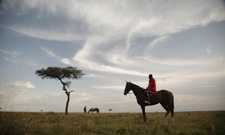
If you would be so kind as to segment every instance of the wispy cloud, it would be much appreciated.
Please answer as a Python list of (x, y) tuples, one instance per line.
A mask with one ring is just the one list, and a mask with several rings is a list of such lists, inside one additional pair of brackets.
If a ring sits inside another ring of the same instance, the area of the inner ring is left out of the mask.
[(28, 82), (20, 81), (17, 81), (10, 83), (10, 87), (9, 85), (10, 89), (14, 90), (13, 89), (25, 90), (35, 88), (35, 87), (31, 82), (27, 81)]
[(37, 64), (36, 64), (27, 58), (24, 59), (23, 57), (25, 57), (25, 54), (23, 54), (17, 51), (13, 51), (9, 50), (0, 49), (0, 53), (1, 51), (4, 55), (5, 53), (5, 56), (3, 56), (4, 60), (5, 60), (11, 63), (16, 63), (21, 62), (27, 64), (29, 66), (33, 66), (37, 67)]
[(210, 45), (207, 45), (206, 52), (208, 54), (212, 53), (213, 51)]
[(9, 62), (13, 63), (17, 63), (18, 61), (18, 56), (19, 56), (22, 54), (16, 51), (7, 50), (1, 49), (0, 48), (0, 53), (1, 51), (4, 55), (5, 53), (4, 59)]
[(20, 56), (20, 53), (16, 51), (12, 51), (8, 50), (0, 49), (0, 53), (1, 52), (14, 58), (16, 58), (19, 54)]
[(87, 75), (86, 76), (86, 77), (95, 78), (108, 78), (106, 76), (95, 74), (89, 74)]
[(83, 40), (84, 38), (83, 36), (69, 31), (64, 32), (62, 31), (52, 30), (40, 29), (32, 28), (17, 26), (8, 26), (7, 28), (11, 30), (27, 36), (33, 37), (35, 38), (47, 40), (58, 41), (66, 42), (70, 41)]
[(150, 43), (149, 44), (147, 50), (146, 48), (146, 53), (149, 53), (154, 46), (160, 43), (164, 42), (169, 39), (169, 36), (167, 35), (163, 35), (165, 36), (160, 36), (155, 39)]
[(52, 51), (45, 48), (46, 47), (41, 47), (41, 49), (47, 53), (50, 57), (54, 58), (58, 58), (58, 56), (52, 52)]

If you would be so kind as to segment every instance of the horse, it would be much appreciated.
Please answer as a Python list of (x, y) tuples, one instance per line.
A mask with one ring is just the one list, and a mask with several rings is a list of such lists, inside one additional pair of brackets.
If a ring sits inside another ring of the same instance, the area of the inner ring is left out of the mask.
[(88, 113), (90, 112), (94, 113), (93, 112), (99, 113), (99, 108), (90, 108), (88, 112)]
[(144, 102), (147, 100), (148, 100), (146, 92), (146, 89), (144, 89), (137, 85), (130, 82), (127, 82), (125, 87), (124, 94), (125, 95), (127, 95), (131, 89), (136, 97), (137, 101), (137, 102), (141, 107), (143, 115), (144, 122), (146, 122), (145, 107), (146, 106), (156, 105), (156, 104), (160, 103), (165, 110), (167, 111), (165, 115), (165, 119), (169, 113), (170, 111), (171, 113), (172, 118), (174, 114), (174, 100), (173, 95), (170, 91), (164, 90), (157, 91), (157, 93), (151, 95), (150, 100), (150, 104)]

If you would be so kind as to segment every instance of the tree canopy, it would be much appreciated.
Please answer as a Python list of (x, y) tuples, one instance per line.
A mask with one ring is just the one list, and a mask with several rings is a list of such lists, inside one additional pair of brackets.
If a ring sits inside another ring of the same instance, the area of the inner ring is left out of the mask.
[(57, 79), (61, 80), (65, 78), (70, 79), (79, 79), (85, 74), (80, 70), (79, 70), (75, 67), (73, 67), (69, 66), (64, 68), (56, 67), (49, 67), (46, 69), (42, 68), (42, 69), (36, 71), (35, 73), (40, 77), (43, 79)]

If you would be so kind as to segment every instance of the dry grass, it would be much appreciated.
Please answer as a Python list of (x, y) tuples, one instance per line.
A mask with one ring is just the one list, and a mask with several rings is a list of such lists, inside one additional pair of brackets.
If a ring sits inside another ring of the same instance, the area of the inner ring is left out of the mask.
[(170, 116), (165, 119), (164, 116), (165, 113), (147, 113), (147, 122), (145, 123), (143, 122), (142, 115), (137, 113), (136, 114), (132, 113), (102, 114), (92, 114), (70, 113), (68, 116), (63, 113), (33, 113), (5, 112), (0, 114), (0, 134), (5, 135), (13, 134), (30, 135), (30, 134), (35, 135), (54, 135), (60, 134), (67, 135), (98, 135), (102, 134), (106, 135), (113, 135), (117, 134), (126, 135), (142, 135), (150, 134), (159, 135), (163, 134), (180, 135), (191, 135), (195, 134), (200, 135), (210, 134), (210, 135), (225, 134), (225, 111), (219, 111), (215, 112), (179, 112), (175, 113), (175, 117), (171, 118)]

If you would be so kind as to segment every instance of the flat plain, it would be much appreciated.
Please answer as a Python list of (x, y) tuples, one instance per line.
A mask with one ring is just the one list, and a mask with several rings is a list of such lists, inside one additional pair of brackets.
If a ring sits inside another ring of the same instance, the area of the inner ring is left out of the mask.
[(0, 112), (0, 135), (12, 135), (16, 134), (21, 135), (163, 135), (206, 135), (221, 135), (225, 133), (225, 111), (204, 111), (202, 112), (175, 112), (173, 119), (170, 115), (166, 118), (164, 118), (165, 113), (147, 113), (147, 121), (143, 122), (142, 113), (101, 113), (97, 114), (70, 113), (66, 116), (64, 113), (44, 112)]

